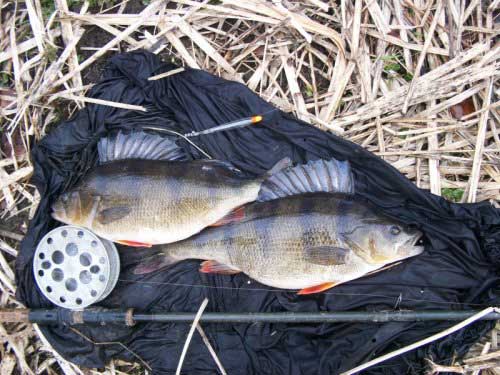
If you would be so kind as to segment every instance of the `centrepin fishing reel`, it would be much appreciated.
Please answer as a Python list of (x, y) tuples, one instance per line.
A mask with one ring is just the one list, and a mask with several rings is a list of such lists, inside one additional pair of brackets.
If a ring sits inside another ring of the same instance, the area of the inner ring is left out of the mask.
[(59, 227), (46, 234), (37, 246), (34, 256), (33, 267), (35, 280), (43, 295), (56, 305), (70, 309), (82, 309), (107, 297), (116, 285), (119, 276), (120, 260), (115, 245), (110, 241), (100, 238), (88, 230), (83, 228), (68, 225)]

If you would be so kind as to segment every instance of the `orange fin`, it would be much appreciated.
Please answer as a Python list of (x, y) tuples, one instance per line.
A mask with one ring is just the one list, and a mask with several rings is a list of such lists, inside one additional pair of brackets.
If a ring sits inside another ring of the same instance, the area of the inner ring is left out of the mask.
[(201, 267), (199, 271), (203, 273), (212, 273), (229, 275), (234, 274), (240, 273), (241, 271), (237, 269), (232, 268), (232, 267), (219, 263), (216, 261), (212, 260), (208, 260), (201, 263)]
[(145, 247), (149, 248), (152, 247), (152, 244), (138, 242), (125, 240), (117, 240), (119, 241), (114, 241), (116, 242), (123, 245), (134, 247)]
[(318, 293), (334, 287), (337, 283), (333, 282), (329, 282), (325, 283), (314, 286), (307, 288), (302, 289), (296, 294), (300, 295), (304, 295)]
[(221, 219), (214, 223), (209, 226), (216, 227), (226, 225), (230, 223), (238, 222), (244, 219), (245, 217), (245, 211), (244, 207), (239, 207), (228, 214)]

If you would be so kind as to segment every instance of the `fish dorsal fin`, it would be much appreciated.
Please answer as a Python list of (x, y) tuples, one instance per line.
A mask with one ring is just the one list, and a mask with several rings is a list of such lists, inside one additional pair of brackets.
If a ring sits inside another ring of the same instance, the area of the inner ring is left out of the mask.
[(160, 160), (185, 160), (185, 154), (182, 149), (178, 146), (172, 138), (164, 137), (157, 135), (151, 134), (141, 131), (137, 131), (126, 134), (120, 131), (116, 134), (101, 139), (98, 144), (99, 163), (104, 163), (116, 160), (131, 159)]
[(328, 161), (319, 159), (321, 160), (311, 161), (306, 164), (283, 170), (268, 177), (262, 184), (258, 199), (260, 201), (267, 201), (287, 196), (308, 193), (323, 192), (332, 193), (336, 192), (350, 194), (354, 194), (354, 181), (348, 161), (340, 161), (333, 159)]
[(316, 247), (305, 247), (304, 252), (305, 260), (310, 263), (327, 266), (342, 265), (347, 263), (350, 251), (349, 249), (331, 246), (318, 246)]

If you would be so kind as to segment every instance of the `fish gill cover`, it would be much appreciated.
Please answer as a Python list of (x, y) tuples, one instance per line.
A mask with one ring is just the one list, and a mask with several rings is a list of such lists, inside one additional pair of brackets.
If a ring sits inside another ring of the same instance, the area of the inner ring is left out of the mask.
[[(476, 309), (500, 303), (499, 277), (500, 261), (500, 213), (487, 202), (472, 204), (454, 204), (418, 188), (387, 163), (355, 144), (320, 130), (277, 110), (241, 84), (219, 78), (199, 70), (188, 70), (158, 81), (148, 81), (147, 77), (176, 68), (162, 62), (154, 54), (138, 51), (115, 56), (109, 61), (102, 80), (91, 90), (90, 97), (146, 106), (147, 112), (138, 113), (112, 107), (89, 104), (71, 119), (60, 124), (33, 149), (34, 176), (33, 181), (41, 193), (41, 202), (29, 228), (16, 263), (17, 297), (30, 308), (51, 306), (35, 286), (31, 269), (33, 253), (39, 240), (58, 224), (50, 215), (50, 206), (60, 194), (75, 184), (97, 161), (97, 140), (113, 131), (153, 127), (185, 133), (198, 131), (254, 114), (267, 113), (267, 119), (257, 126), (198, 137), (195, 142), (213, 158), (228, 161), (250, 176), (263, 174), (284, 157), (289, 157), (297, 164), (320, 158), (350, 161), (356, 183), (356, 199), (368, 201), (386, 214), (408, 224), (414, 224), (425, 233), (425, 252), (388, 270), (350, 282), (320, 294), (305, 296), (260, 285), (242, 274), (231, 276), (198, 273), (199, 261), (184, 261), (160, 272), (146, 275), (134, 275), (132, 271), (147, 251), (121, 247), (122, 272), (116, 289), (99, 305), (110, 308), (135, 308), (140, 310), (197, 311), (204, 298), (210, 299), (206, 312), (267, 312), (368, 311), (398, 309), (421, 310)], [(414, 322), (314, 324), (209, 324), (204, 329), (228, 374), (331, 374), (352, 368), (372, 358), (409, 344), (449, 327), (453, 322)], [(104, 327), (76, 326), (76, 331), (62, 325), (45, 326), (41, 329), (53, 347), (67, 359), (86, 367), (102, 367), (111, 358), (142, 359), (157, 373), (171, 373), (175, 370), (189, 326), (185, 324), (161, 324), (152, 322), (131, 327), (109, 324)], [(477, 322), (453, 335), (367, 370), (366, 374), (398, 374), (422, 372), (427, 357), (440, 364), (449, 364), (453, 357), (463, 355), (470, 346), (493, 325), (489, 322)], [(216, 367), (199, 335), (194, 335), (183, 369), (188, 374), (216, 373)], [(180, 144), (192, 159), (205, 157), (187, 142), (181, 140)], [(119, 342), (124, 344), (95, 345), (97, 342)]]

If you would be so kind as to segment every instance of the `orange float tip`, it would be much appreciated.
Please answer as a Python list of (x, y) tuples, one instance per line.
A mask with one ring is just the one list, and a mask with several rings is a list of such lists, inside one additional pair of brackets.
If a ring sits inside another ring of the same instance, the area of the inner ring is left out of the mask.
[(253, 124), (261, 122), (263, 119), (264, 118), (260, 115), (256, 115), (251, 118), (251, 121)]

